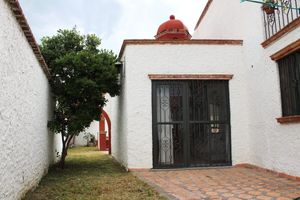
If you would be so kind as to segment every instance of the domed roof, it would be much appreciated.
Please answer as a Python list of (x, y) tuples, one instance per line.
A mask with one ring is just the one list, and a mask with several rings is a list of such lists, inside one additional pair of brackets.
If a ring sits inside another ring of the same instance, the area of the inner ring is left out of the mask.
[(176, 39), (185, 40), (189, 40), (191, 37), (186, 26), (179, 20), (176, 20), (174, 15), (171, 15), (169, 20), (160, 25), (158, 29), (157, 34), (155, 37), (156, 39), (161, 40), (171, 40)]

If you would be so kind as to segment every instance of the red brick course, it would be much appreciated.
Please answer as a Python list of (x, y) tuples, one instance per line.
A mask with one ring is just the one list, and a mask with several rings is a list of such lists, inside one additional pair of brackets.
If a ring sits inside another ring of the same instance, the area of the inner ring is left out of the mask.
[(297, 40), (291, 43), (282, 49), (272, 55), (271, 54), (271, 59), (275, 61), (277, 61), (282, 58), (300, 49), (300, 39)]
[(229, 80), (233, 78), (233, 75), (231, 74), (150, 74), (148, 75), (151, 80), (191, 80), (189, 79), (196, 80)]
[(243, 44), (243, 40), (223, 39), (202, 39), (182, 40), (164, 40), (146, 39), (133, 39), (129, 40), (124, 40), (120, 51), (119, 54), (119, 58), (121, 58), (125, 50), (125, 47), (129, 45), (235, 45), (242, 46)]

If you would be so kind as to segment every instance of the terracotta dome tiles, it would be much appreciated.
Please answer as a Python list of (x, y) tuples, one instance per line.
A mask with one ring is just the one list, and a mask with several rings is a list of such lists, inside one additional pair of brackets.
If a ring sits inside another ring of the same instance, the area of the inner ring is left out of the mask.
[(186, 26), (179, 20), (175, 19), (175, 15), (171, 15), (169, 20), (161, 24), (158, 29), (157, 33), (155, 37), (158, 40), (187, 40), (191, 39), (191, 35), (190, 35), (188, 30)]

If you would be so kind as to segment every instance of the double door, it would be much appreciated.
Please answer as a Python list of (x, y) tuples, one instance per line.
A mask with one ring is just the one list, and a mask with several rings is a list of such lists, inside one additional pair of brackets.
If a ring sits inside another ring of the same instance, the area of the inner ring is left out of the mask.
[(218, 166), (231, 165), (231, 150), (230, 127), (230, 120), (229, 97), (228, 81), (218, 81), (191, 80), (187, 81), (152, 81), (153, 127), (153, 168), (160, 168), (189, 167), (210, 166)]

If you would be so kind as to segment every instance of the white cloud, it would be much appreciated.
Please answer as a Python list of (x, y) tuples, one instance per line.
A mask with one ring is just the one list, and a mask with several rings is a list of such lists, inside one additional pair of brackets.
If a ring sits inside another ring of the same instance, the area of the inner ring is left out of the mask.
[(78, 29), (83, 33), (96, 33), (102, 40), (103, 48), (111, 49), (117, 54), (122, 44), (123, 39), (139, 39), (144, 38), (153, 39), (159, 25), (168, 19), (170, 14), (174, 14), (176, 18), (182, 20), (188, 28), (191, 34), (196, 23), (207, 0), (129, 0), (63, 0), (20, 0), (26, 16), (35, 35), (38, 40), (43, 36), (53, 35), (59, 28), (71, 28), (77, 25)]

